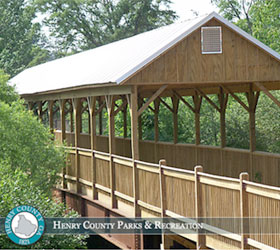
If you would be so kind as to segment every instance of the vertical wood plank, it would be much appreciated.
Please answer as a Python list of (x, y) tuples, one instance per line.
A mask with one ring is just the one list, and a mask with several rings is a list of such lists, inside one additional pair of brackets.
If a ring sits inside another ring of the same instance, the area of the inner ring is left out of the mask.
[[(199, 178), (199, 172), (203, 172), (203, 167), (201, 166), (196, 166), (194, 170), (195, 172), (195, 211), (197, 223), (200, 223), (200, 219), (203, 215), (202, 193), (202, 190)], [(205, 235), (199, 233), (199, 230), (197, 233), (197, 240), (196, 245), (197, 243), (197, 249), (206, 249), (206, 245), (205, 247), (206, 242)]]
[(245, 180), (247, 181), (249, 180), (249, 176), (248, 173), (241, 173), (240, 176), (240, 204), (241, 224), (241, 249), (250, 249), (250, 247), (247, 243), (247, 239), (249, 238), (249, 233), (248, 235), (249, 229), (249, 224), (247, 218), (249, 217), (248, 200), (248, 194), (246, 191), (246, 184), (242, 182)]

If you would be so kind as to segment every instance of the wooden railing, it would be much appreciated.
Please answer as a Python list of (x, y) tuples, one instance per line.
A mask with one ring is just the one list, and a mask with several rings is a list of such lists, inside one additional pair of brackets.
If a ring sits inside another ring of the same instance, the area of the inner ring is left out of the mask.
[[(175, 168), (160, 164), (150, 163), (142, 161), (134, 161), (130, 158), (88, 149), (69, 147), (68, 166), (62, 180), (67, 181), (66, 185), (67, 189), (98, 200), (110, 207), (114, 206), (121, 211), (128, 217), (132, 217), (135, 206), (140, 210), (142, 217), (159, 217), (163, 216), (176, 218), (185, 217), (189, 218), (206, 217), (248, 218), (275, 217), (280, 216), (280, 188), (255, 183), (246, 180), (246, 174), (241, 175), (239, 179), (235, 178), (223, 177), (202, 172), (201, 167), (196, 167), (196, 171)], [(215, 249), (242, 249), (242, 244), (255, 249), (280, 249), (280, 239), (279, 234), (263, 234), (270, 231), (269, 225), (260, 223), (249, 231), (255, 232), (248, 234), (243, 231), (248, 225), (244, 224), (236, 229), (237, 225), (227, 224), (216, 226), (208, 225), (207, 230), (216, 234), (203, 235), (191, 234), (182, 234), (181, 236), (194, 241), (204, 241), (207, 247)], [(97, 194), (96, 198), (93, 189)], [(78, 155), (78, 161), (75, 160)]]
[[(174, 167), (189, 170), (193, 170), (193, 166), (198, 165), (202, 165), (205, 172), (217, 175), (239, 178), (240, 172), (249, 172), (250, 180), (265, 184), (276, 186), (280, 186), (279, 170), (280, 166), (280, 154), (276, 154), (254, 151), (256, 152), (250, 152), (250, 150), (230, 148), (224, 148), (204, 145), (184, 144), (178, 143), (176, 144), (164, 142), (144, 141), (140, 141), (140, 160), (153, 163), (158, 163), (160, 159), (165, 159), (168, 165)], [(120, 138), (116, 137), (116, 154), (127, 157), (131, 157), (131, 145), (130, 138)], [(96, 150), (104, 152), (108, 152), (108, 136), (96, 136)], [(80, 134), (80, 142), (79, 147), (90, 149), (90, 135), (86, 134)], [(69, 145), (74, 145), (74, 133), (66, 133), (66, 140)], [(56, 137), (60, 140), (60, 133), (56, 131)]]

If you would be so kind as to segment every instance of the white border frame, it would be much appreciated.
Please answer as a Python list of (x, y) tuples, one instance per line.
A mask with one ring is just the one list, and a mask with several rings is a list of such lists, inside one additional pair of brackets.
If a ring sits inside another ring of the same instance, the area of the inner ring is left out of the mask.
[[(203, 26), (205, 27), (201, 27), (201, 53), (204, 54), (221, 54), (223, 53), (222, 38), (222, 27), (220, 26)], [(203, 49), (203, 31), (207, 29), (219, 29), (220, 33), (220, 51), (210, 52), (204, 52)]]

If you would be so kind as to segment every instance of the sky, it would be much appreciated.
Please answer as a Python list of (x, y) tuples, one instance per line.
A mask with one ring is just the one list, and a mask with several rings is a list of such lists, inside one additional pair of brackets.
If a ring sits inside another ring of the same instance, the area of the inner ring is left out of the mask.
[(173, 0), (173, 4), (171, 6), (172, 9), (176, 11), (177, 15), (179, 15), (179, 20), (183, 20), (190, 19), (196, 16), (194, 14), (192, 11), (193, 10), (197, 12), (198, 12), (199, 15), (208, 14), (214, 11), (218, 12), (218, 9), (214, 7), (211, 3), (211, 0)]

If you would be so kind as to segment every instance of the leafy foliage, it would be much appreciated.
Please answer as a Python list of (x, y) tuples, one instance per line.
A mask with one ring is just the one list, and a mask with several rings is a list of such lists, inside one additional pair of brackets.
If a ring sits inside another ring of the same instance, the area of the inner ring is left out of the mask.
[[(19, 205), (30, 205), (36, 207), (41, 212), (44, 217), (78, 217), (78, 215), (75, 211), (67, 209), (62, 203), (57, 203), (50, 199), (46, 193), (32, 180), (28, 174), (19, 169), (11, 172), (11, 166), (6, 162), (0, 161), (0, 171), (1, 175), (0, 184), (0, 217), (6, 217), (10, 210)], [(32, 248), (35, 249), (78, 249), (85, 248), (85, 240), (87, 236), (77, 235), (71, 235), (67, 236), (63, 235), (45, 235), (36, 243), (30, 246), (19, 246), (11, 242), (9, 238), (5, 235), (0, 235), (0, 247), (4, 249)]]
[(1, 152), (0, 159), (3, 159), (8, 162), (12, 172), (18, 169), (20, 169), (27, 173), (29, 173), (35, 184), (39, 186), (42, 190), (49, 191), (56, 181), (57, 177), (56, 175), (64, 165), (64, 151), (60, 148), (56, 146), (52, 139), (52, 137), (47, 128), (42, 125), (30, 112), (26, 111), (21, 100), (10, 105), (0, 102), (0, 146)]
[(49, 28), (51, 37), (55, 38), (55, 44), (57, 51), (57, 57), (66, 53), (84, 50), (96, 47), (118, 40), (158, 27), (163, 25), (172, 23), (176, 17), (176, 13), (169, 8), (170, 0), (120, 0), (116, 1), (106, 0), (60, 0), (56, 1), (44, 0), (35, 0), (35, 6), (45, 17), (43, 21), (45, 25)]
[(229, 20), (235, 22), (238, 26), (258, 39), (273, 49), (279, 52), (280, 50), (279, 40), (280, 38), (280, 31), (279, 27), (280, 23), (280, 18), (279, 14), (280, 10), (280, 0), (212, 0), (210, 1), (219, 8), (222, 15)]
[(29, 3), (29, 1), (23, 0), (12, 1), (10, 0), (1, 0), (0, 5), (0, 69), (3, 69), (12, 76), (16, 75), (18, 73), (27, 67), (32, 60), (37, 56), (37, 53), (34, 53), (34, 48), (37, 48), (37, 52), (41, 46), (40, 41), (40, 25), (33, 21), (35, 17), (35, 10)]

